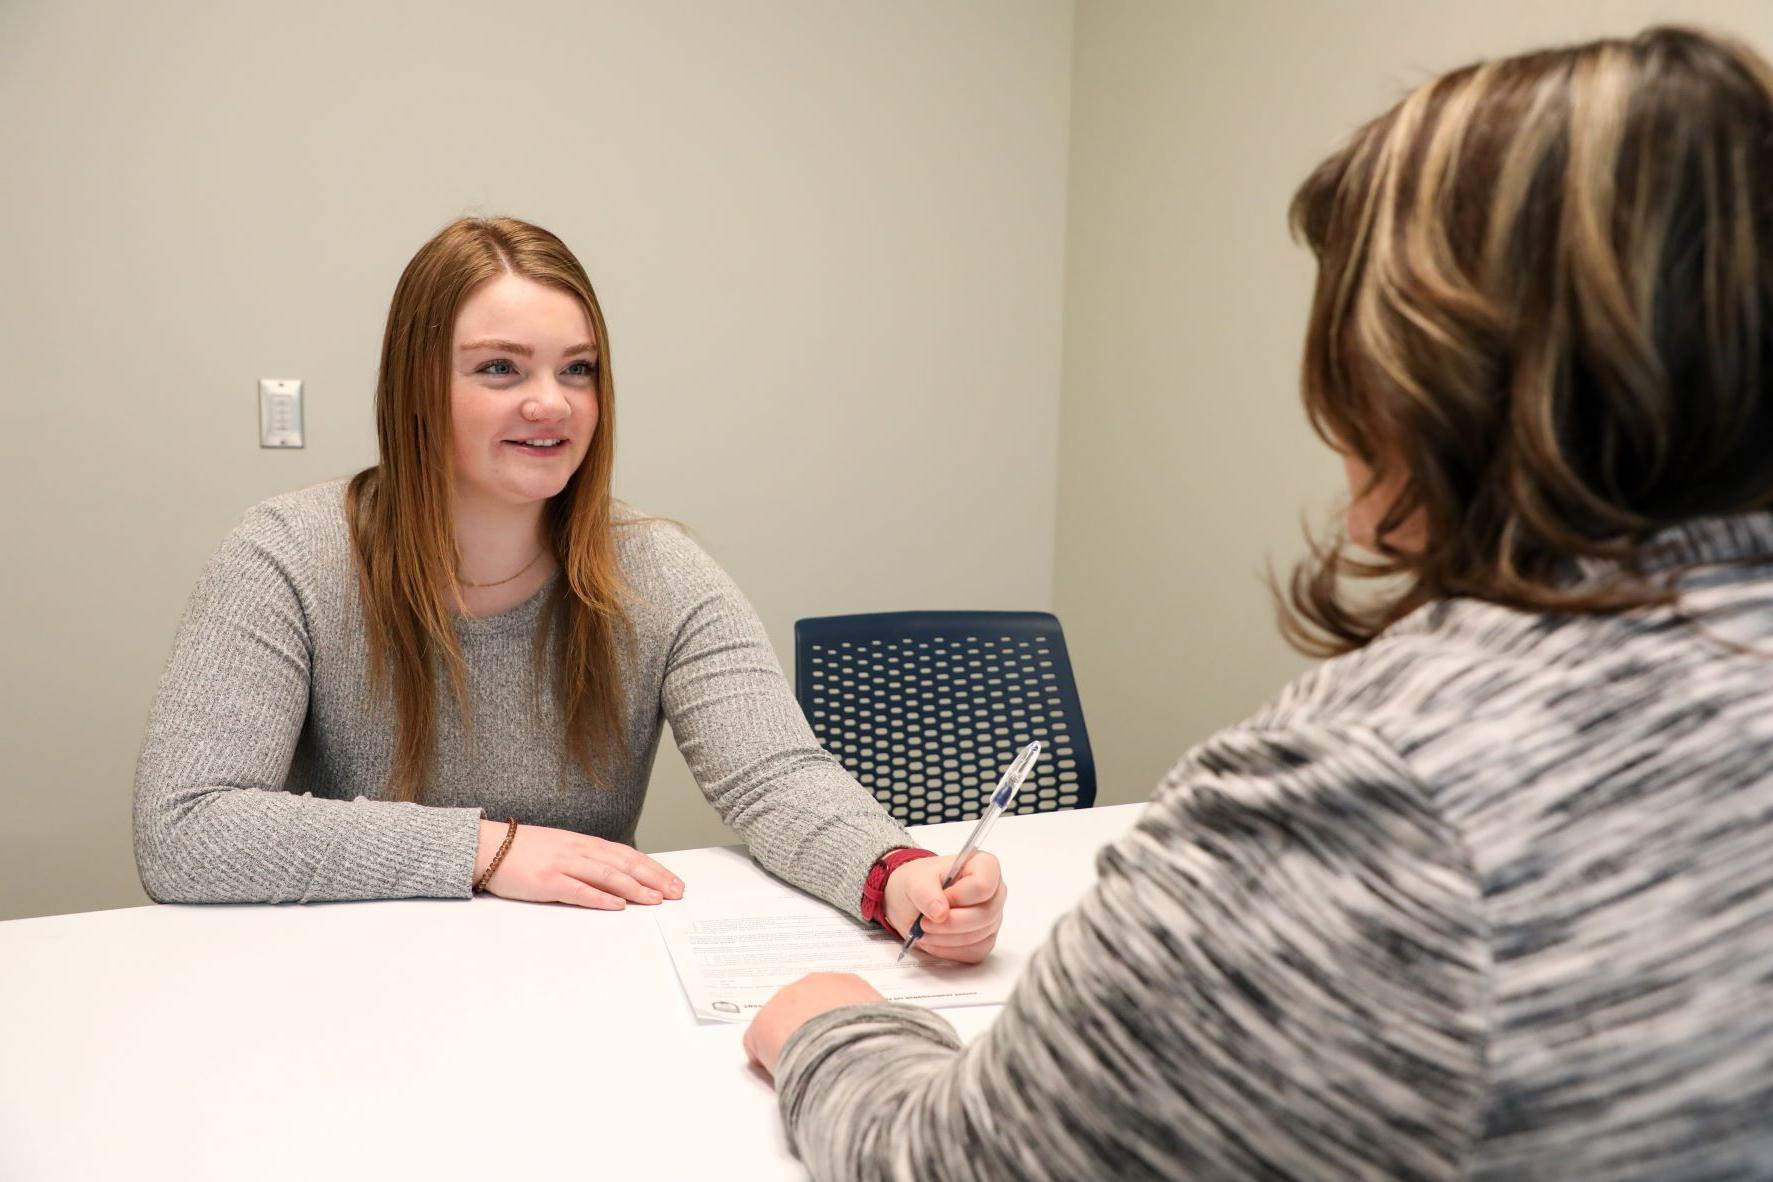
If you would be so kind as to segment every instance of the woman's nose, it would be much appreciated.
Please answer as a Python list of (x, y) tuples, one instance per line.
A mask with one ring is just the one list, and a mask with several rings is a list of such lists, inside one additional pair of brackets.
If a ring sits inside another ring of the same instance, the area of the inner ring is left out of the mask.
[(524, 417), (531, 422), (548, 422), (562, 420), (571, 414), (571, 406), (558, 380), (544, 377), (523, 408)]

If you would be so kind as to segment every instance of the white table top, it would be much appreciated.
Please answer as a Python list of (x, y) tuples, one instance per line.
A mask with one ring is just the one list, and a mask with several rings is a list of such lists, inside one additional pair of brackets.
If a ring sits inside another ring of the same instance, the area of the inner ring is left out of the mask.
[[(610, 913), (483, 899), (260, 906), (158, 906), (0, 923), (0, 1179), (215, 1179), (608, 1177), (669, 1179), (802, 1178), (781, 1133), (772, 1089), (744, 1060), (741, 1025), (698, 1024), (678, 984), (650, 907)], [(1094, 880), (1094, 852), (1130, 828), (1142, 805), (1002, 819), (991, 837), (1011, 891), (996, 956), (1024, 961), (1055, 921)], [(763, 875), (739, 848), (715, 848), (656, 855), (685, 881), (687, 896), (747, 886)], [(919, 841), (940, 852), (959, 848), (971, 822), (919, 828)], [(997, 1006), (944, 1011), (966, 1038), (989, 1026)]]

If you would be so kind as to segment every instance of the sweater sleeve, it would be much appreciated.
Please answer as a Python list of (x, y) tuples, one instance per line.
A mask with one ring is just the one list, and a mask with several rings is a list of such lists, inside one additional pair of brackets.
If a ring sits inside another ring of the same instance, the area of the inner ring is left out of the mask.
[(307, 713), (311, 656), (309, 625), (299, 590), (303, 567), (295, 526), (271, 506), (259, 506), (219, 548), (191, 597), (157, 694), (136, 769), (134, 826), (138, 870), (148, 895), (160, 902), (266, 902), (468, 896), (476, 848), (480, 810), (431, 808), (405, 803), (319, 799), (282, 790)]
[(785, 1045), (776, 1076), (790, 1143), (816, 1179), (1456, 1178), (1478, 1123), (1485, 1061), (1487, 953), (1474, 878), (1461, 848), (1396, 755), (1375, 734), (1300, 727), (1272, 731), (1232, 730), (1210, 740), (1179, 765), (1132, 833), (1099, 855), (1099, 882), (1037, 953), (996, 1024), (963, 1050), (949, 1026), (930, 1012), (884, 1003), (838, 1009), (808, 1022)]
[(701, 790), (720, 816), (745, 839), (753, 856), (767, 870), (859, 919), (869, 868), (890, 848), (915, 845), (901, 825), (819, 744), (793, 696), (760, 620), (740, 590), (709, 556), (674, 528), (655, 530), (661, 564), (678, 608), (662, 685), (662, 706), (678, 745)]

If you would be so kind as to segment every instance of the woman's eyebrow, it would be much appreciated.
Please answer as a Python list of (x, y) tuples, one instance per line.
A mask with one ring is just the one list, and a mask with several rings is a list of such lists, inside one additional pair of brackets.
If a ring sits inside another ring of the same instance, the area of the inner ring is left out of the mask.
[[(499, 339), (486, 339), (462, 344), (457, 351), (465, 352), (482, 350), (508, 352), (527, 357), (534, 356), (534, 350), (530, 346), (511, 341)], [(567, 357), (596, 352), (596, 345), (592, 342), (584, 342), (566, 349), (562, 355)]]
[(462, 352), (481, 350), (511, 352), (527, 357), (533, 356), (533, 349), (529, 346), (507, 340), (495, 339), (486, 339), (462, 344), (457, 350)]

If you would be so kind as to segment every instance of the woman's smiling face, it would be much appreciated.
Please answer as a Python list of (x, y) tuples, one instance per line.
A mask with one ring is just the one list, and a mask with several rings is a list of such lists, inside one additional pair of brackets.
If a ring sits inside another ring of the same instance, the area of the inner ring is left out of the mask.
[(587, 312), (573, 294), (507, 272), (477, 287), (461, 307), (454, 329), (451, 353), (452, 454), (457, 501), (519, 505), (543, 502), (561, 492), (586, 455), (598, 422), (597, 383), (598, 347)]

